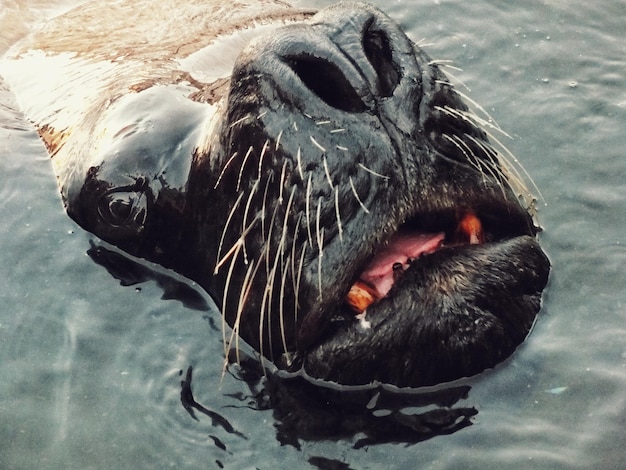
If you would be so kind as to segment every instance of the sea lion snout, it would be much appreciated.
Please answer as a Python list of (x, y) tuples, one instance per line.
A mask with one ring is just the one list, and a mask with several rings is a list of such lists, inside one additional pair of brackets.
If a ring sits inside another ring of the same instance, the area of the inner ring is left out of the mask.
[(288, 101), (297, 104), (298, 110), (313, 115), (328, 115), (334, 111), (353, 113), (369, 113), (384, 114), (385, 102), (398, 101), (392, 108), (397, 109), (420, 81), (420, 71), (414, 57), (412, 44), (402, 31), (380, 11), (362, 5), (358, 7), (340, 6), (324, 10), (307, 23), (290, 25), (254, 41), (242, 52), (233, 74), (233, 80), (245, 80), (248, 75), (256, 78), (264, 75), (271, 86), (259, 89), (261, 94), (267, 93), (267, 100), (281, 99), (281, 93), (290, 96)]

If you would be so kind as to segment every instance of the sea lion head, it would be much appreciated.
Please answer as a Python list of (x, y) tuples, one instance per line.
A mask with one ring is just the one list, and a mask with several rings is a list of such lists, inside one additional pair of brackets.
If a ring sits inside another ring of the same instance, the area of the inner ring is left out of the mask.
[[(537, 231), (527, 207), (518, 196), (515, 178), (442, 71), (386, 15), (371, 6), (349, 4), (328, 8), (304, 23), (285, 27), (252, 41), (240, 54), (233, 71), (218, 140), (195, 157), (188, 194), (195, 240), (205, 240), (198, 252), (205, 254), (202, 269), (214, 268), (205, 282), (213, 291), (222, 292), (221, 304), (234, 332), (256, 347), (264, 355), (292, 370), (302, 368), (310, 375), (352, 385), (381, 380), (402, 386), (431, 384), (477, 373), (507, 357), (525, 337), (534, 321), (550, 265), (535, 239)], [(361, 284), (374, 299), (356, 318), (349, 292)]]
[[(240, 337), (281, 368), (344, 384), (390, 383), (400, 386), (428, 385), (475, 374), (504, 360), (524, 340), (537, 316), (550, 265), (537, 242), (530, 195), (503, 154), (490, 143), (484, 121), (471, 111), (438, 66), (382, 12), (367, 4), (347, 3), (324, 9), (315, 15), (290, 9), (279, 1), (247, 2), (242, 14), (234, 12), (227, 1), (192, 8), (183, 26), (153, 33), (161, 20), (145, 2), (133, 9), (120, 9), (115, 21), (98, 21), (99, 27), (128, 20), (128, 26), (88, 37), (66, 38), (63, 22), (56, 33), (51, 26), (35, 46), (44, 52), (31, 57), (49, 64), (44, 96), (61, 96), (44, 107), (39, 97), (26, 106), (50, 152), (68, 213), (84, 228), (130, 253), (167, 266), (202, 284), (214, 297), (233, 332), (226, 345), (235, 348)], [(226, 73), (219, 72), (229, 43), (247, 41)], [(24, 71), (12, 82), (19, 87), (22, 77), (39, 78), (28, 73), (28, 53), (2, 73)], [(202, 77), (186, 65), (197, 53), (213, 66)], [(209, 10), (220, 22), (197, 22), (199, 11)], [(67, 20), (76, 23), (98, 15), (82, 11)], [(127, 18), (131, 12), (151, 11), (149, 16)], [(228, 39), (214, 39), (228, 29)], [(24, 96), (32, 87), (23, 81)]]

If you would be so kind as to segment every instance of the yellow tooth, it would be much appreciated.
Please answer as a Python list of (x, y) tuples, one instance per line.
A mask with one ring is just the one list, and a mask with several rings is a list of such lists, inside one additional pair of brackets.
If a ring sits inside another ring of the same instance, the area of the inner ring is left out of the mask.
[(362, 313), (365, 309), (378, 300), (378, 296), (376, 290), (372, 287), (359, 279), (351, 288), (346, 298), (346, 304), (355, 312), (359, 314)]
[(458, 223), (457, 232), (463, 236), (471, 244), (477, 244), (484, 243), (484, 234), (482, 229), (482, 225), (479, 218), (471, 211), (467, 211)]

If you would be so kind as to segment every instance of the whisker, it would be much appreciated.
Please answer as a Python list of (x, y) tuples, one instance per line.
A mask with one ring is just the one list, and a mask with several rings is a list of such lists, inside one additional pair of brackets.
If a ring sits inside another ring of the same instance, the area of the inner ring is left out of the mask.
[(278, 135), (276, 139), (275, 148), (276, 152), (279, 148), (280, 142), (283, 132), (282, 130), (281, 130)]
[(223, 343), (225, 350), (224, 350), (227, 362), (228, 358), (228, 351), (232, 342), (233, 335), (236, 335), (239, 328), (239, 319), (240, 315), (239, 312), (232, 327), (231, 337), (229, 341), (227, 341), (225, 336), (226, 332), (226, 317), (225, 313), (228, 305), (227, 300), (233, 273), (235, 265), (235, 261), (237, 257), (237, 253), (231, 260), (230, 266), (226, 278), (224, 288), (222, 304), (222, 331)]
[[(523, 191), (529, 194), (531, 193), (524, 182), (527, 181), (531, 184), (533, 191), (537, 193), (541, 200), (545, 201), (544, 197), (532, 178), (527, 172), (524, 167), (515, 156), (500, 140), (488, 133), (489, 137), (497, 144), (499, 148), (503, 150), (504, 154), (499, 152), (498, 153), (506, 164), (505, 168), (513, 173), (516, 177), (514, 181), (519, 187), (515, 189), (519, 192)], [(523, 177), (518, 171), (518, 168), (523, 173)]]
[[(450, 71), (446, 70), (445, 74), (452, 80), (462, 86), (470, 92), (471, 92), (471, 89), (459, 78), (450, 72)], [(446, 81), (438, 80), (438, 83), (443, 84), (449, 85), (449, 86), (453, 87), (452, 83)]]
[(250, 146), (243, 159), (238, 176), (236, 188), (237, 193), (240, 189), (240, 184), (242, 179), (242, 175), (246, 164), (249, 157), (253, 150), (253, 146)]
[[(258, 215), (243, 232), (233, 245), (223, 257), (222, 259), (217, 262), (215, 267), (214, 274), (218, 273), (221, 267), (234, 253), (242, 248), (244, 248), (245, 238), (252, 229), (260, 217)], [(246, 265), (248, 263), (247, 258), (245, 261)]]
[(414, 43), (420, 48), (432, 47), (436, 44), (432, 42), (429, 43), (423, 42), (426, 41), (426, 38), (422, 38)]
[(273, 211), (269, 226), (266, 242), (264, 246), (264, 251), (266, 251), (266, 274), (269, 275), (271, 258), (270, 260), (270, 249), (272, 237), (272, 233), (274, 229), (278, 212), (280, 205), (276, 204)]
[(321, 196), (318, 200), (317, 208), (316, 223), (316, 234), (318, 249), (318, 277), (319, 299), (321, 302), (322, 298), (322, 277), (321, 273), (322, 269), (323, 247), (324, 237), (324, 228), (320, 227), (321, 211), (321, 204), (322, 200)]
[(473, 167), (481, 174), (484, 185), (486, 182), (486, 178), (478, 161), (476, 161), (476, 157), (471, 150), (463, 140), (456, 135), (450, 135), (445, 133), (441, 136), (446, 140), (447, 140), (463, 153), (464, 156), (468, 163)]
[(492, 159), (497, 157), (497, 152), (492, 148), (474, 138), (472, 135), (465, 134), (466, 137), (480, 147), (487, 155), (491, 154), (491, 159), (488, 159), (475, 157), (484, 170), (488, 172), (498, 183), (498, 184), (501, 189), (503, 198), (506, 198), (506, 194), (504, 188), (504, 186), (510, 187), (510, 183), (503, 173), (501, 168), (498, 166), (497, 162)]
[[(242, 221), (242, 233), (244, 232), (247, 224), (247, 220), (254, 195), (255, 195), (259, 186), (260, 181), (256, 180), (249, 192), (249, 194), (244, 210)], [(248, 260), (247, 251), (245, 247), (245, 242), (243, 247), (244, 253), (244, 263), (247, 264)]]
[(269, 188), (269, 186), (273, 178), (273, 173), (274, 172), (270, 171), (266, 180), (261, 210), (261, 233), (263, 238), (263, 242), (265, 242), (265, 223), (267, 211), (267, 203)]
[[(230, 223), (243, 197), (244, 193), (242, 192), (238, 197), (233, 206), (226, 220), (219, 243), (218, 248), (216, 259), (219, 260), (220, 258), (221, 252), (226, 234)], [(219, 262), (214, 269), (214, 274), (217, 274), (219, 270)]]
[[(259, 351), (261, 356), (265, 356), (264, 335), (265, 318), (266, 312), (271, 310), (271, 304), (274, 280), (276, 272), (276, 264), (274, 264), (268, 275), (266, 283), (266, 287), (264, 290), (261, 302), (261, 308), (259, 314)], [(272, 354), (271, 348), (272, 346), (272, 330), (270, 325), (267, 332), (269, 336), (270, 356), (271, 358)], [(268, 320), (271, 321), (270, 314), (267, 314)]]
[(298, 234), (303, 214), (299, 213), (293, 232), (292, 241), (291, 256), (290, 254), (291, 262), (291, 267), (293, 287), (294, 291), (297, 297), (297, 286), (295, 274), (296, 272), (296, 268), (295, 264), (297, 255), (296, 245), (297, 247)]
[[(446, 63), (440, 62), (436, 65), (438, 65), (441, 67), (445, 68), (446, 72), (450, 69), (453, 70), (460, 72), (464, 71), (463, 70), (462, 68), (455, 66), (450, 63)], [(448, 61), (451, 62), (453, 61)]]
[(285, 160), (282, 167), (281, 176), (279, 186), (279, 195), (278, 201), (282, 206), (283, 200), (283, 191), (285, 184), (286, 170), (287, 164), (287, 160)]
[(482, 121), (485, 125), (491, 128), (495, 128), (504, 135), (510, 138), (513, 138), (501, 128), (497, 123), (495, 119), (478, 103), (470, 97), (464, 93), (460, 92), (459, 90), (455, 90), (458, 95), (468, 102), (475, 108), (485, 115), (487, 119)]
[(262, 175), (262, 168), (263, 160), (270, 143), (269, 139), (267, 139), (264, 144), (261, 151), (259, 158), (258, 169), (258, 179), (261, 179)]
[(369, 209), (365, 206), (363, 202), (360, 198), (358, 194), (354, 185), (354, 183), (351, 176), (349, 178), (350, 185), (353, 193), (356, 199), (360, 205), (363, 209), (365, 213), (369, 214)]
[(225, 314), (222, 315), (222, 324), (225, 353), (225, 360), (222, 377), (227, 367), (229, 354), (228, 353), (233, 347), (233, 342), (235, 342), (236, 362), (240, 365), (239, 346), (240, 337), (239, 333), (241, 321), (246, 303), (259, 267), (261, 263), (253, 260), (248, 267), (241, 286), (237, 309), (237, 313), (234, 321), (230, 337), (227, 342), (225, 339)]
[(310, 136), (310, 139), (315, 146), (319, 148), (322, 152), (326, 152), (326, 149), (318, 142), (317, 141), (313, 136)]
[(296, 284), (294, 302), (294, 321), (296, 325), (298, 321), (299, 305), (299, 298), (300, 284), (304, 265), (305, 255), (306, 257), (307, 244), (303, 242), (299, 263), (296, 279)]
[(338, 227), (338, 231), (340, 242), (343, 242), (343, 231), (340, 213), (339, 206), (339, 192), (338, 187), (335, 187), (335, 192), (334, 190), (335, 198), (335, 208), (336, 216)]
[(213, 189), (217, 189), (224, 175), (230, 164), (236, 157), (238, 153), (234, 151), (234, 153), (228, 160), (224, 166), (213, 188)]
[(377, 177), (387, 180), (391, 178), (388, 176), (383, 175), (367, 167), (361, 163), (358, 163), (358, 167), (359, 166), (364, 170), (373, 175)]
[[(280, 292), (279, 317), (280, 330), (282, 343), (283, 347), (283, 352), (287, 352), (288, 348), (286, 338), (284, 318), (284, 309), (285, 289), (287, 277), (289, 271), (286, 267), (282, 272)], [(290, 256), (287, 256), (286, 263), (282, 266), (287, 266), (290, 261)]]
[(311, 177), (312, 179), (311, 173), (309, 173), (306, 191), (305, 204), (305, 208), (307, 227), (307, 231), (309, 243), (312, 248), (313, 246), (313, 239), (311, 230), (310, 207), (311, 193), (312, 189), (311, 186), (312, 182)]
[(326, 155), (323, 155), (323, 165), (325, 172), (325, 174), (331, 190), (334, 190), (334, 187), (328, 166), (328, 161), (327, 163)]
[[(286, 238), (287, 238), (287, 233), (290, 209), (294, 199), (295, 191), (295, 185), (292, 189), (285, 212), (280, 240), (276, 249), (276, 254), (274, 264), (272, 271), (274, 272), (272, 279), (273, 280), (280, 260), (280, 265), (284, 267), (287, 266), (289, 257), (285, 260), (283, 259), (284, 255)], [(283, 309), (284, 288), (288, 269), (284, 268), (281, 280), (280, 302), (279, 309), (279, 315), (281, 330), (281, 340), (282, 340), (285, 352), (287, 351), (286, 336), (283, 327), (284, 324)]]
[(297, 162), (298, 171), (300, 175), (300, 177), (304, 182), (304, 177), (302, 167), (301, 154), (301, 150), (300, 145), (297, 150), (296, 156)]
[(246, 115), (236, 121), (235, 121), (228, 127), (232, 128), (245, 121), (251, 118), (251, 115), (249, 114)]

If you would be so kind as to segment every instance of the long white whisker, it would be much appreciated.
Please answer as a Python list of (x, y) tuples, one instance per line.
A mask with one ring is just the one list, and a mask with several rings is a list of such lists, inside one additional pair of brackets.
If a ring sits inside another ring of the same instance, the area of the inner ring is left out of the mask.
[(311, 173), (309, 173), (308, 178), (305, 199), (305, 209), (307, 230), (308, 238), (310, 246), (313, 247), (313, 239), (311, 229), (310, 206), (312, 186)]
[(338, 187), (335, 187), (335, 192), (334, 190), (335, 198), (335, 208), (336, 216), (338, 227), (338, 231), (340, 242), (343, 242), (343, 230), (340, 213), (339, 204), (339, 192)]
[(285, 352), (287, 351), (286, 336), (283, 327), (284, 324), (283, 319), (283, 296), (286, 277), (288, 270), (286, 267), (288, 262), (284, 260), (285, 243), (287, 236), (288, 225), (290, 209), (293, 202), (296, 187), (294, 186), (292, 189), (285, 211), (280, 241), (276, 249), (276, 254), (272, 270), (275, 276), (280, 261), (280, 265), (284, 267), (281, 279), (281, 292), (279, 314), (281, 330), (281, 337)]
[[(258, 189), (259, 185), (259, 180), (256, 180), (254, 184), (249, 193), (249, 195), (245, 206), (244, 213), (242, 221), (242, 232), (244, 231), (247, 224), (247, 220), (249, 213), (250, 207), (251, 209), (252, 200)], [(244, 263), (247, 264), (248, 262), (247, 251), (244, 244), (243, 248), (244, 252)]]
[[(225, 351), (225, 361), (222, 373), (222, 379), (228, 364), (228, 351), (230, 351), (234, 341), (235, 343), (236, 360), (238, 364), (240, 363), (239, 348), (239, 335), (240, 325), (245, 305), (251, 289), (259, 267), (261, 263), (253, 261), (249, 264), (240, 289), (240, 293), (235, 320), (232, 327), (231, 335), (227, 342), (225, 339), (225, 314), (222, 315), (222, 325)], [(230, 272), (234, 264), (234, 260), (231, 264)]]
[(270, 143), (269, 139), (267, 139), (264, 144), (261, 151), (259, 158), (258, 169), (258, 179), (261, 179), (262, 175), (262, 166), (264, 158)]
[[(510, 186), (509, 182), (502, 173), (502, 171), (493, 160), (475, 157), (477, 162), (482, 166), (483, 170), (488, 172), (498, 183), (498, 184), (501, 189), (503, 198), (506, 198), (506, 194), (504, 188), (505, 183), (509, 188)], [(465, 134), (466, 137), (480, 147), (487, 155), (491, 154), (494, 159), (497, 154), (494, 149), (487, 146), (470, 135)]]
[(267, 211), (267, 202), (270, 182), (272, 181), (273, 177), (273, 173), (271, 172), (267, 176), (264, 192), (261, 210), (261, 230), (264, 243), (266, 238), (265, 232), (266, 226), (265, 228), (265, 223)]
[[(446, 75), (451, 79), (457, 83), (458, 83), (470, 92), (471, 92), (471, 89), (459, 78), (455, 75), (450, 72), (450, 71), (446, 70)], [(438, 81), (439, 82), (450, 86), (454, 86), (451, 83), (443, 81)]]
[(213, 189), (217, 189), (223, 177), (231, 162), (236, 158), (238, 153), (234, 151), (234, 153), (228, 160), (224, 166), (213, 188)]
[(310, 138), (311, 142), (323, 152), (326, 152), (326, 148), (321, 145), (313, 136), (310, 136)]
[[(523, 165), (522, 165), (511, 151), (504, 145), (495, 136), (488, 134), (491, 139), (497, 144), (499, 148), (503, 150), (504, 154), (500, 153), (498, 154), (502, 157), (503, 161), (507, 163), (506, 168), (514, 173), (517, 177), (517, 182), (520, 186), (520, 189), (530, 193), (523, 181), (529, 181), (533, 189), (541, 199), (545, 201), (544, 197), (532, 178), (527, 172)], [(523, 176), (521, 176), (517, 170), (518, 169), (522, 170)], [(509, 161), (510, 158), (514, 163), (514, 164)]]
[[(230, 223), (243, 197), (244, 193), (242, 191), (239, 195), (228, 216), (225, 224), (223, 229), (218, 248), (216, 259), (219, 260), (220, 258), (222, 248), (227, 231)], [(214, 274), (217, 274), (219, 269), (219, 264), (216, 264), (214, 271)]]
[(296, 156), (297, 162), (298, 171), (300, 175), (300, 177), (304, 182), (304, 177), (302, 167), (301, 154), (301, 150), (300, 145), (297, 150)]
[(225, 335), (226, 329), (226, 312), (228, 304), (227, 300), (231, 282), (232, 276), (236, 262), (237, 254), (231, 259), (231, 263), (227, 275), (225, 282), (223, 295), (222, 306), (222, 333), (225, 357), (228, 362), (228, 351), (232, 342), (233, 335), (236, 335), (239, 327), (239, 313), (232, 327), (231, 338), (227, 343)]
[[(252, 221), (249, 226), (245, 228), (242, 232), (240, 236), (226, 254), (217, 262), (215, 267), (214, 274), (218, 273), (222, 265), (237, 251), (244, 247), (245, 239), (247, 235), (252, 229), (257, 221), (259, 220), (260, 216), (258, 215)], [(247, 265), (247, 260), (245, 262)]]
[(367, 167), (361, 163), (358, 163), (358, 167), (359, 166), (364, 170), (373, 175), (377, 177), (379, 177), (383, 179), (389, 179), (389, 176), (386, 176), (379, 173)]
[(283, 131), (281, 130), (278, 135), (276, 139), (275, 148), (275, 150), (278, 150), (280, 143), (281, 138), (283, 133)]
[(242, 162), (238, 176), (236, 187), (236, 191), (240, 191), (240, 184), (242, 179), (242, 175), (246, 164), (249, 157), (253, 150), (253, 146), (250, 146), (244, 157), (243, 162)]
[(479, 163), (471, 150), (463, 140), (456, 135), (449, 135), (444, 133), (442, 136), (445, 140), (447, 140), (460, 150), (463, 154), (468, 163), (476, 169), (480, 173), (482, 177), (483, 183), (486, 183), (486, 178)]
[(307, 244), (303, 242), (299, 263), (296, 279), (296, 283), (294, 305), (294, 316), (295, 320), (294, 321), (296, 325), (298, 322), (299, 304), (299, 300), (300, 284), (304, 265), (305, 255), (306, 257)]
[(350, 185), (353, 193), (356, 199), (360, 205), (363, 209), (365, 213), (369, 214), (369, 209), (365, 206), (363, 202), (360, 198), (358, 194), (354, 185), (354, 183), (351, 176), (349, 178)]
[(512, 137), (500, 128), (495, 119), (477, 102), (467, 95), (463, 93), (458, 90), (455, 90), (458, 95), (468, 102), (475, 108), (486, 116), (487, 120), (482, 120), (485, 124), (487, 126), (491, 128), (495, 128), (504, 135), (510, 138)]
[(281, 339), (283, 346), (283, 352), (287, 352), (288, 348), (286, 338), (286, 334), (284, 326), (284, 309), (285, 289), (288, 271), (287, 267), (290, 262), (290, 256), (288, 256), (283, 266), (285, 266), (282, 273), (281, 282), (280, 292), (279, 317), (280, 331), (281, 335)]
[(334, 190), (334, 187), (328, 166), (328, 161), (327, 163), (326, 155), (323, 155), (323, 165), (326, 177), (331, 190)]
[(283, 191), (285, 184), (287, 162), (287, 160), (286, 159), (283, 163), (279, 185), (279, 196), (278, 200), (279, 204), (283, 204)]
[(291, 257), (291, 267), (293, 287), (294, 291), (297, 296), (297, 287), (295, 274), (296, 272), (296, 268), (295, 264), (297, 256), (297, 252), (296, 245), (297, 247), (298, 234), (303, 214), (299, 213), (293, 233), (292, 240), (292, 245), (290, 259)]
[(251, 116), (249, 113), (238, 120), (232, 123), (229, 127), (232, 128), (245, 121), (249, 119)]
[(318, 249), (318, 280), (319, 296), (320, 302), (322, 299), (322, 273), (321, 275), (322, 267), (323, 250), (324, 236), (324, 228), (320, 226), (321, 212), (321, 204), (322, 200), (321, 196), (318, 200), (317, 208), (316, 223), (316, 234)]

